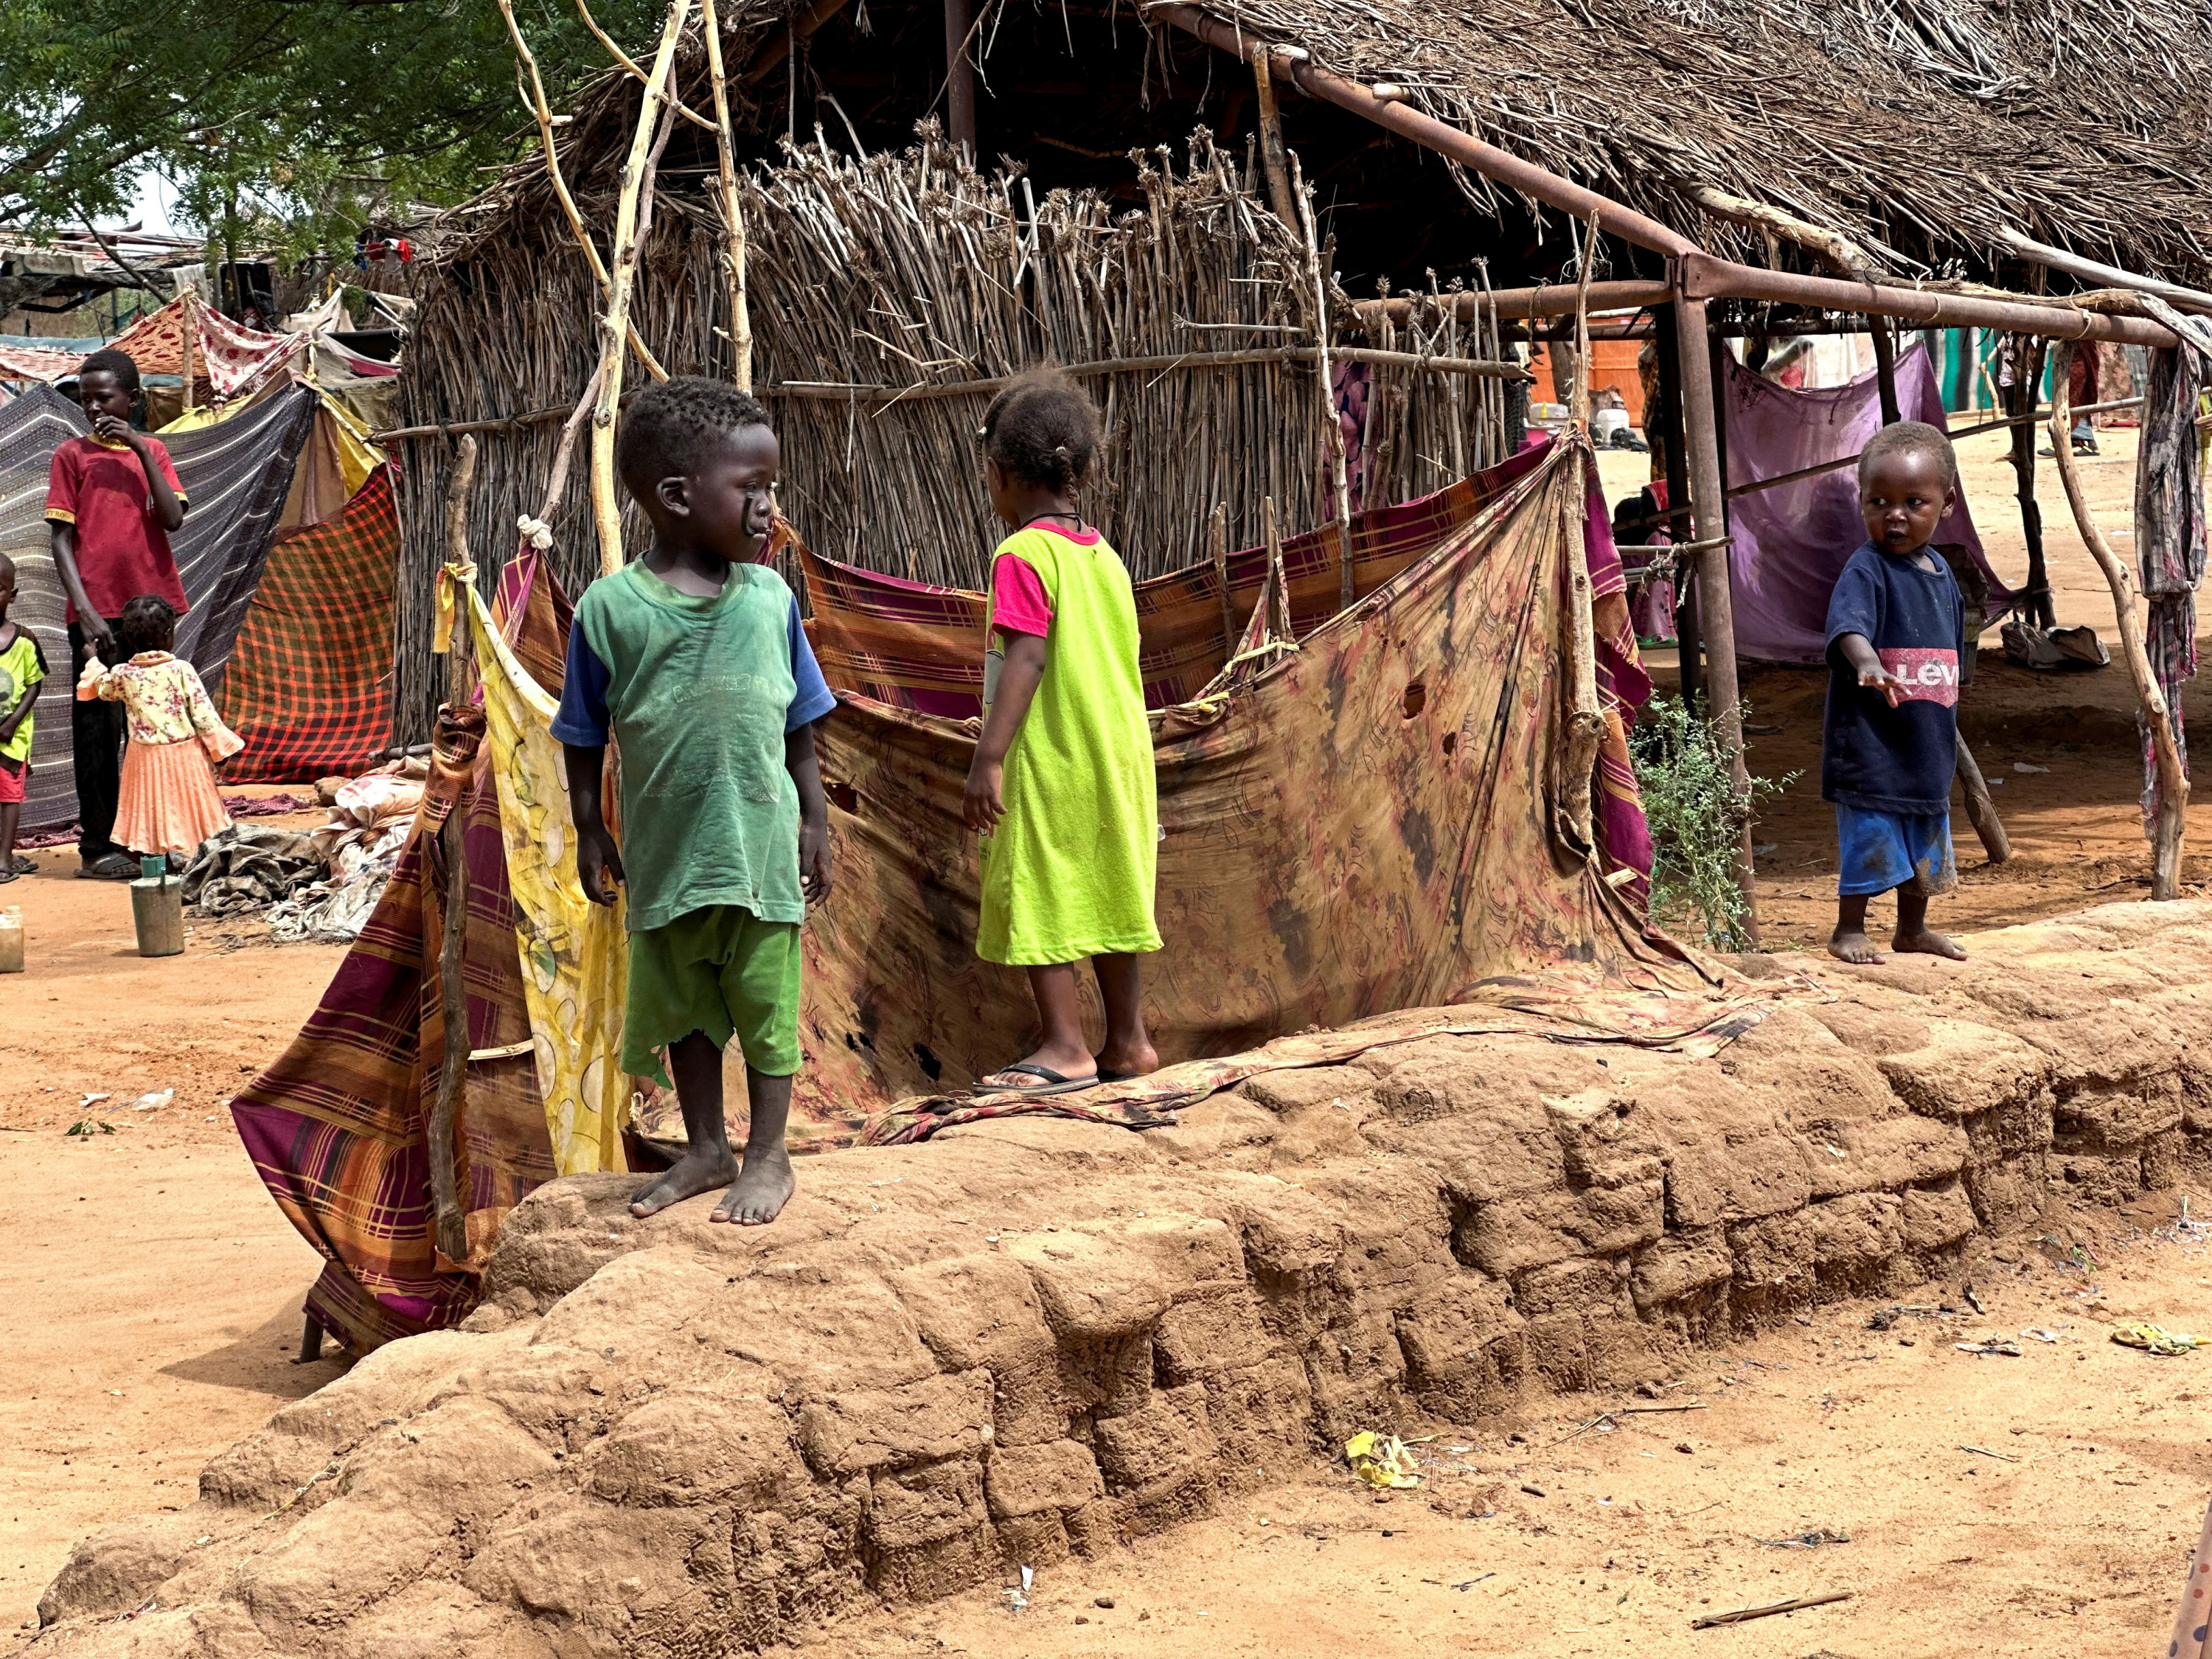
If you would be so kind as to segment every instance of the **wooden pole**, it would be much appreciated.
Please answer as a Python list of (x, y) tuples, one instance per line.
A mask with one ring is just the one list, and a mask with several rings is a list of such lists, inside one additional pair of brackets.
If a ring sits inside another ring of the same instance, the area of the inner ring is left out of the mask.
[(1870, 332), (1877, 367), (1877, 384), (1883, 425), (1893, 424), (1901, 418), (1896, 380), (1896, 344), (1889, 319), (1870, 317)]
[(1231, 600), (1227, 556), (1226, 503), (1217, 503), (1212, 514), (1209, 528), (1209, 551), (1218, 585), (1224, 655), (1224, 659), (1235, 653), (1237, 634)]
[(1318, 241), (1316, 223), (1297, 159), (1291, 157), (1293, 197), (1304, 236), (1315, 306), (1314, 329), (1318, 351), (1318, 388), (1322, 428), (1324, 477), (1334, 500), (1340, 580), (1340, 610), (1350, 608), (1354, 599), (1354, 564), (1346, 448), (1335, 395), (1330, 342), (1332, 333), (1326, 269)]
[(182, 408), (185, 412), (191, 412), (196, 407), (194, 357), (194, 340), (197, 319), (197, 296), (187, 289), (181, 297)]
[[(443, 1020), (443, 1052), (437, 1094), (425, 1129), (437, 1247), (451, 1261), (464, 1262), (469, 1257), (465, 1218), (459, 1194), (454, 1140), (455, 1124), (465, 1103), (467, 1068), (471, 1042), (468, 1016), (466, 981), (469, 883), (465, 845), (466, 794), (453, 806), (441, 829), (446, 876), (441, 902), (440, 990)], [(466, 530), (467, 495), (476, 470), (477, 446), (472, 435), (459, 440), (455, 463), (447, 482), (445, 514), (448, 562), (464, 567), (471, 565)], [(447, 706), (458, 710), (468, 702), (470, 672), (468, 618), (459, 618), (449, 647)]]
[(944, 25), (947, 70), (948, 135), (965, 159), (972, 162), (976, 156), (976, 140), (974, 69), (969, 50), (970, 17), (969, 0), (944, 0)]
[(2149, 661), (2136, 605), (2134, 574), (2112, 550), (2090, 511), (2071, 450), (2069, 381), (2074, 343), (2057, 342), (2052, 359), (2052, 399), (2049, 425), (2056, 464), (2081, 538), (2103, 572), (2112, 593), (2124, 651), (2136, 691), (2141, 716), (2151, 736), (2156, 776), (2152, 896), (2155, 902), (2179, 897), (2185, 836), (2188, 781), (2167, 706)]
[[(1668, 514), (1666, 523), (1671, 542), (1687, 542), (1689, 489), (1683, 420), (1683, 404), (1676, 310), (1671, 301), (1655, 308), (1656, 366), (1660, 387), (1660, 423), (1664, 434)], [(1680, 574), (1676, 600), (1676, 625), (1680, 692), (1685, 706), (1694, 714), (1703, 699), (1704, 680), (1695, 573), (1687, 564), (1678, 564)]]
[[(1709, 544), (1698, 554), (1698, 622), (1709, 647), (1705, 665), (1710, 713), (1740, 797), (1748, 799), (1749, 783), (1743, 740), (1730, 590), (1729, 557), (1716, 386), (1705, 302), (1681, 295), (1674, 305), (1688, 479), (1697, 540)], [(1747, 941), (1755, 945), (1759, 936), (1749, 824), (1746, 824), (1739, 846), (1737, 877), (1747, 902)]]
[(706, 40), (717, 132), (719, 182), (721, 193), (726, 237), (724, 253), (729, 305), (733, 381), (740, 391), (752, 391), (752, 337), (745, 283), (746, 234), (734, 162), (734, 145), (715, 0), (702, 0), (702, 24)]
[(1969, 818), (1991, 865), (2002, 864), (2010, 858), (2009, 838), (1994, 805), (1986, 781), (1962, 732), (1956, 738), (1957, 770)]
[(2056, 625), (2043, 534), (2043, 521), (2035, 489), (2037, 422), (2033, 418), (2039, 404), (2045, 346), (2037, 337), (2014, 336), (2016, 364), (2010, 414), (2019, 421), (2012, 428), (2011, 462), (2016, 474), (2016, 496), (2020, 508), (2027, 553), (2027, 602), (2030, 622), (2046, 630)]
[(674, 52), (691, 0), (672, 0), (653, 71), (647, 81), (638, 120), (623, 173), (614, 236), (614, 254), (603, 334), (600, 382), (594, 411), (592, 445), (591, 493), (600, 550), (602, 574), (615, 574), (623, 564), (619, 498), (614, 467), (615, 418), (620, 395), (631, 291), (641, 249), (637, 231), (640, 191), (666, 88)]
[(1287, 227), (1295, 228), (1301, 222), (1291, 197), (1285, 149), (1281, 130), (1271, 64), (1271, 48), (1264, 43), (1253, 46), (1249, 56), (1255, 79), (1257, 119), (1260, 126), (1261, 150), (1271, 206), (1277, 217)]

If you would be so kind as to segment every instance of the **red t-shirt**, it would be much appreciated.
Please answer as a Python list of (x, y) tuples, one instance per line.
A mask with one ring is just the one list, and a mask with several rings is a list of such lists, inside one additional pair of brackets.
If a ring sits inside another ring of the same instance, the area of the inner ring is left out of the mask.
[[(52, 460), (45, 518), (76, 526), (77, 568), (88, 598), (103, 619), (117, 618), (131, 599), (146, 594), (159, 595), (182, 613), (188, 606), (166, 532), (151, 508), (149, 482), (137, 455), (125, 444), (108, 444), (89, 435), (70, 439), (57, 448)], [(149, 437), (147, 446), (180, 503), (186, 499), (166, 448), (158, 439)], [(73, 603), (67, 609), (66, 621), (79, 620)]]

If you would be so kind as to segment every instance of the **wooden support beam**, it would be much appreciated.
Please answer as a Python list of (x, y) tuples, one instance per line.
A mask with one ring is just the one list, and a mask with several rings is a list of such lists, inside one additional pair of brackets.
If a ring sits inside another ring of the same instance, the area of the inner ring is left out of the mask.
[(791, 19), (787, 27), (772, 35), (738, 79), (747, 88), (757, 85), (783, 63), (794, 45), (807, 39), (843, 9), (848, 0), (817, 0), (817, 5)]
[(2148, 659), (2133, 573), (2114, 553), (2091, 512), (2071, 449), (2070, 434), (2073, 416), (2069, 404), (2069, 378), (2074, 346), (2062, 341), (2052, 354), (2052, 400), (2049, 425), (2056, 465), (2083, 541), (2106, 577), (2113, 598), (2124, 657), (2135, 685), (2142, 719), (2151, 737), (2155, 771), (2155, 812), (2153, 828), (2153, 900), (2169, 900), (2179, 897), (2185, 834), (2188, 781), (2168, 707)]
[[(466, 791), (453, 805), (440, 830), (445, 872), (443, 892), (438, 896), (441, 933), (439, 970), (444, 1044), (437, 1091), (425, 1128), (436, 1247), (451, 1261), (465, 1263), (468, 1258), (465, 1211), (459, 1194), (454, 1130), (465, 1104), (467, 1066), (471, 1046), (466, 985), (469, 884), (465, 842)], [(472, 569), (466, 534), (466, 501), (476, 469), (478, 448), (473, 435), (459, 439), (447, 489), (445, 517), (447, 563)], [(459, 709), (467, 705), (470, 679), (469, 623), (465, 613), (458, 621), (448, 647), (447, 708)]]
[[(1659, 421), (1665, 444), (1664, 461), (1670, 538), (1677, 542), (1688, 540), (1689, 483), (1683, 419), (1684, 404), (1679, 352), (1678, 320), (1672, 303), (1656, 309), (1656, 362), (1660, 388)], [(1686, 566), (1681, 570), (1676, 596), (1676, 628), (1680, 690), (1685, 705), (1695, 713), (1703, 696), (1704, 679), (1695, 572)]]
[[(702, 27), (706, 40), (717, 133), (718, 174), (725, 233), (723, 256), (728, 299), (733, 383), (743, 392), (752, 391), (752, 336), (745, 283), (746, 233), (734, 162), (734, 143), (715, 0), (702, 0)], [(511, 0), (500, 0), (504, 8)]]
[(974, 68), (969, 43), (971, 26), (969, 0), (942, 0), (946, 62), (947, 133), (950, 139), (971, 162), (976, 158), (976, 141)]
[(591, 453), (591, 494), (600, 550), (602, 574), (615, 574), (624, 562), (614, 455), (616, 410), (620, 398), (631, 289), (641, 248), (639, 232), (640, 199), (666, 92), (674, 52), (691, 0), (672, 0), (651, 76), (647, 79), (637, 123), (622, 176), (613, 243), (613, 255), (602, 349), (600, 380), (593, 414)]
[(2130, 271), (2039, 242), (2008, 228), (1998, 234), (1998, 243), (2025, 262), (2092, 281), (2158, 295), (2180, 309), (2203, 313), (2212, 312), (2212, 293), (2168, 283)]
[[(1680, 368), (1689, 488), (1698, 541), (1707, 544), (1697, 556), (1698, 621), (1706, 642), (1705, 675), (1710, 714), (1737, 791), (1747, 799), (1750, 781), (1745, 757), (1730, 589), (1729, 555), (1715, 386), (1705, 302), (1686, 296), (1676, 301), (1677, 359)], [(1749, 943), (1758, 942), (1756, 887), (1747, 824), (1739, 847), (1737, 878), (1747, 906)]]
[(1295, 229), (1300, 222), (1291, 195), (1288, 174), (1286, 148), (1281, 131), (1269, 49), (1265, 44), (1254, 44), (1249, 58), (1255, 78), (1261, 155), (1272, 210), (1284, 225)]

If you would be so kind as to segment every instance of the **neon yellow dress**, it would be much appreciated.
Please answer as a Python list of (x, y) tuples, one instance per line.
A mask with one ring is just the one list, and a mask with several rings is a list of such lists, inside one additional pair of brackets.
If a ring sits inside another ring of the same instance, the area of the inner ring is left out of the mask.
[[(1027, 715), (1006, 757), (1001, 787), (1006, 815), (984, 840), (978, 954), (987, 960), (1020, 966), (1067, 963), (1099, 954), (1156, 951), (1163, 944), (1154, 918), (1158, 824), (1154, 758), (1140, 678), (1139, 632), (1130, 580), (1117, 554), (1094, 529), (1073, 533), (1041, 524), (1016, 532), (999, 546), (998, 557), (1013, 556), (1032, 569), (1049, 611), (1047, 666)], [(986, 645), (995, 649), (1000, 596), (996, 580)]]

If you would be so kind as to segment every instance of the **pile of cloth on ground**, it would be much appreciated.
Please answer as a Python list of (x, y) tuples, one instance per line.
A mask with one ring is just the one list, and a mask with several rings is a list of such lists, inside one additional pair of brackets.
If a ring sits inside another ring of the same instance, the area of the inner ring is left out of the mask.
[(383, 895), (423, 795), (424, 761), (410, 757), (338, 785), (330, 792), (329, 822), (309, 830), (236, 823), (204, 843), (185, 870), (184, 897), (195, 915), (207, 917), (264, 916), (274, 941), (352, 944)]

